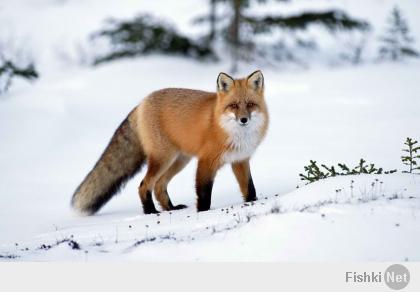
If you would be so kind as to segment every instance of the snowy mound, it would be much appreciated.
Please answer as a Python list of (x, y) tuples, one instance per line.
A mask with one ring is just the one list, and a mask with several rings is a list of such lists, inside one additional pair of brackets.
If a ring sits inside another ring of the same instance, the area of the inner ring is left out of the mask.
[(262, 260), (307, 261), (374, 260), (387, 261), (420, 260), (420, 255), (417, 248), (420, 243), (418, 222), (420, 214), (420, 175), (368, 175), (337, 177), (319, 181), (282, 196), (262, 197), (257, 201), (249, 204), (239, 204), (211, 210), (207, 212), (197, 213), (192, 207), (186, 210), (162, 213), (158, 215), (141, 215), (112, 220), (103, 220), (95, 222), (91, 220), (75, 226), (59, 228), (52, 232), (39, 235), (29, 241), (2, 247), (0, 253), (3, 259), (26, 260), (60, 260), (97, 261), (110, 259), (152, 261), (211, 261), (215, 260), (256, 261)]

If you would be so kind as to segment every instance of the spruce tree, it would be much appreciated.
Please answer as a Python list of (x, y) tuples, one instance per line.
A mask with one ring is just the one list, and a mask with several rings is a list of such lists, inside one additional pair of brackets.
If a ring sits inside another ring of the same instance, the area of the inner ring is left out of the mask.
[[(254, 40), (254, 36), (270, 33), (277, 30), (289, 33), (306, 30), (311, 26), (316, 24), (325, 27), (329, 32), (333, 33), (345, 30), (365, 30), (369, 28), (368, 22), (353, 18), (341, 10), (309, 11), (286, 15), (271, 14), (263, 15), (254, 15), (251, 8), (255, 5), (263, 5), (270, 1), (264, 0), (215, 0), (219, 3), (221, 3), (228, 12), (223, 19), (228, 19), (220, 24), (224, 27), (219, 30), (223, 35), (225, 42), (229, 49), (232, 59), (232, 66), (231, 71), (236, 71), (239, 60), (248, 60), (252, 58), (252, 53), (260, 50), (258, 44)], [(295, 59), (293, 53), (284, 45), (276, 46), (277, 54), (286, 56), (290, 61)], [(276, 0), (279, 2), (291, 2), (291, 0)], [(212, 19), (219, 19), (217, 16)]]
[(387, 20), (388, 26), (384, 35), (380, 39), (382, 43), (381, 47), (379, 49), (379, 59), (385, 59), (395, 61), (399, 61), (407, 57), (418, 57), (419, 54), (412, 45), (414, 43), (414, 39), (410, 35), (409, 27), (407, 21), (403, 16), (398, 7), (397, 6), (393, 8)]
[[(412, 173), (417, 170), (420, 170), (420, 161), (416, 161), (420, 159), (420, 146), (417, 145), (418, 141), (412, 139), (408, 137), (407, 136), (405, 143), (404, 143), (407, 147), (406, 149), (402, 149), (402, 151), (407, 153), (407, 155), (405, 155), (401, 156), (401, 157), (403, 164), (408, 166), (410, 170), (406, 171), (402, 172), (408, 173)], [(419, 154), (416, 153), (419, 152)]]
[(207, 44), (212, 45), (214, 41), (216, 38), (217, 30), (216, 26), (218, 21), (220, 21), (221, 17), (217, 15), (217, 7), (219, 2), (224, 1), (222, 0), (207, 0), (209, 9), (208, 14), (203, 15), (198, 17), (193, 20), (193, 23), (196, 24), (208, 23), (208, 32), (204, 35), (204, 39)]

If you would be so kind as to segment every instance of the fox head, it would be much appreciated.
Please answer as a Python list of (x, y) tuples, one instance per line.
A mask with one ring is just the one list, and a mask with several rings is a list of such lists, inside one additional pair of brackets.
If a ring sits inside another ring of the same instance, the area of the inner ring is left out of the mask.
[(266, 107), (264, 99), (264, 78), (262, 72), (259, 70), (254, 72), (247, 77), (242, 79), (234, 79), (226, 73), (220, 73), (217, 79), (217, 112), (220, 117), (223, 124), (230, 124), (230, 127), (238, 126), (243, 127), (251, 127), (255, 126), (255, 123), (260, 123), (261, 115), (266, 115)]
[(218, 123), (227, 135), (227, 142), (231, 150), (224, 154), (224, 161), (228, 163), (243, 160), (249, 158), (261, 141), (268, 127), (268, 114), (264, 98), (264, 78), (261, 71), (255, 71), (247, 77), (242, 79), (235, 79), (224, 73), (220, 73), (217, 80), (217, 104), (215, 112), (218, 119)]

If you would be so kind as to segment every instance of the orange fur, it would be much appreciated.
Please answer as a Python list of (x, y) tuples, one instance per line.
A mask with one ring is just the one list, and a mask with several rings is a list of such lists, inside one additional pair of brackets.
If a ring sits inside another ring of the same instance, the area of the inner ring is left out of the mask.
[(144, 213), (153, 213), (157, 212), (151, 197), (153, 191), (162, 208), (166, 210), (177, 209), (185, 207), (184, 205), (173, 206), (167, 193), (167, 185), (174, 176), (186, 166), (191, 157), (198, 157), (198, 166), (196, 178), (197, 202), (197, 209), (201, 211), (210, 209), (212, 185), (218, 169), (226, 163), (231, 163), (245, 200), (256, 200), (249, 164), (249, 158), (262, 140), (266, 133), (268, 125), (268, 113), (264, 98), (264, 80), (261, 72), (257, 71), (245, 78), (236, 80), (224, 73), (220, 73), (217, 80), (217, 93), (186, 89), (169, 88), (154, 92), (145, 98), (128, 117), (130, 126), (140, 142), (141, 151), (147, 158), (148, 170), (139, 187), (139, 196), (143, 204)]
[[(148, 96), (138, 107), (133, 117), (136, 121), (137, 131), (146, 154), (149, 158), (149, 168), (139, 192), (143, 202), (147, 199), (147, 191), (151, 192), (160, 176), (167, 176), (165, 186), (173, 176), (164, 173), (181, 157), (197, 157), (199, 161), (196, 182), (197, 186), (214, 180), (217, 170), (225, 163), (222, 156), (231, 150), (232, 146), (229, 140), (229, 135), (220, 124), (220, 117), (227, 113), (233, 113), (237, 119), (244, 117), (250, 118), (250, 112), (257, 111), (263, 115), (265, 120), (259, 132), (258, 142), (261, 141), (266, 132), (268, 124), (268, 115), (263, 93), (262, 75), (258, 70), (247, 78), (235, 80), (223, 73), (219, 77), (217, 93), (186, 89), (165, 89), (157, 91)], [(250, 174), (249, 165), (243, 167), (245, 174), (240, 174), (240, 168), (235, 173), (241, 186), (241, 191), (246, 199), (247, 193), (248, 178)], [(166, 188), (159, 187), (155, 194), (164, 209), (168, 209)], [(252, 78), (255, 74), (261, 77), (260, 84), (256, 88)], [(180, 171), (187, 163), (183, 163), (176, 172)], [(229, 84), (219, 84), (221, 81)], [(229, 106), (236, 103), (235, 107)], [(245, 157), (247, 162), (249, 157)]]

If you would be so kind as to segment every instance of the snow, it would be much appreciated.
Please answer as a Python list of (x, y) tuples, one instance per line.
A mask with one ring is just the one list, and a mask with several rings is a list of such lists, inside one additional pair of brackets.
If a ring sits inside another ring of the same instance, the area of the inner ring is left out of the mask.
[[(332, 67), (316, 65), (309, 70), (286, 71), (281, 68), (262, 68), (266, 86), (266, 99), (270, 113), (270, 125), (267, 135), (250, 162), (259, 200), (254, 205), (244, 206), (237, 184), (228, 166), (218, 173), (213, 191), (212, 210), (202, 213), (195, 213), (194, 178), (196, 160), (172, 181), (168, 190), (174, 204), (187, 203), (188, 209), (155, 215), (143, 215), (136, 190), (145, 170), (131, 180), (120, 194), (113, 199), (95, 216), (81, 218), (70, 209), (70, 198), (75, 188), (95, 163), (117, 126), (140, 100), (152, 91), (165, 87), (185, 87), (213, 91), (217, 75), (229, 67), (228, 62), (200, 63), (175, 57), (153, 56), (120, 61), (94, 68), (80, 66), (57, 56), (57, 43), (67, 53), (72, 51), (76, 42), (83, 40), (109, 16), (131, 17), (140, 10), (156, 12), (175, 21), (180, 29), (192, 31), (190, 11), (202, 11), (204, 7), (195, 1), (169, 2), (163, 5), (153, 1), (56, 1), (39, 0), (31, 1), (4, 1), (0, 6), (0, 16), (17, 38), (28, 43), (41, 67), (41, 78), (33, 84), (16, 81), (9, 94), (0, 100), (0, 256), (18, 256), (1, 260), (28, 261), (101, 261), (112, 260), (147, 261), (420, 261), (419, 244), (420, 176), (405, 174), (348, 176), (332, 178), (304, 186), (298, 176), (310, 159), (329, 164), (343, 162), (353, 166), (362, 157), (387, 169), (403, 169), (400, 159), (403, 142), (407, 136), (418, 139), (420, 101), (418, 97), (420, 62), (415, 61), (399, 64), (367, 64), (356, 67)], [(354, 1), (334, 1), (351, 13), (369, 17), (373, 24), (380, 25), (395, 1), (374, 1), (361, 5)], [(420, 40), (413, 8), (415, 1), (406, 1), (406, 6), (401, 6), (409, 19), (414, 36)], [(244, 76), (256, 70), (255, 65), (245, 65), (236, 76)], [(71, 249), (72, 240), (79, 244), (81, 249)], [(179, 13), (176, 18), (170, 17), (175, 8)], [(74, 26), (75, 14), (78, 20)]]
[(419, 221), (420, 209), (420, 179), (419, 175), (387, 175), (346, 176), (331, 178), (298, 189), (282, 196), (262, 197), (255, 203), (230, 205), (199, 214), (190, 209), (145, 216), (141, 215), (116, 214), (89, 218), (58, 227), (53, 231), (40, 234), (28, 241), (20, 242), (18, 246), (3, 245), (3, 255), (19, 256), (13, 260), (49, 261), (56, 260), (89, 261), (117, 260), (168, 261), (355, 261), (419, 261), (420, 227)]

